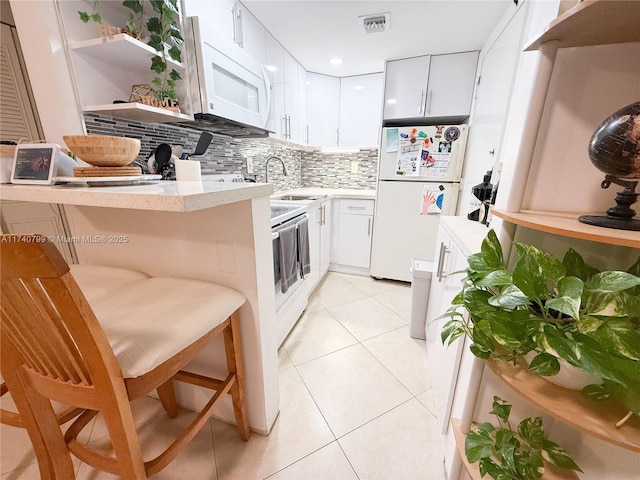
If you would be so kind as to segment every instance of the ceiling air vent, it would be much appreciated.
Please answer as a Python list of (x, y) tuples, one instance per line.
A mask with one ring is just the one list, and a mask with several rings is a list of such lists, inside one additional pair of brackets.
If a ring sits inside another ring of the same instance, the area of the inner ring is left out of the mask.
[(388, 12), (386, 13), (376, 14), (363, 16), (359, 17), (361, 19), (365, 32), (365, 33), (369, 33), (384, 32), (390, 28), (390, 13)]

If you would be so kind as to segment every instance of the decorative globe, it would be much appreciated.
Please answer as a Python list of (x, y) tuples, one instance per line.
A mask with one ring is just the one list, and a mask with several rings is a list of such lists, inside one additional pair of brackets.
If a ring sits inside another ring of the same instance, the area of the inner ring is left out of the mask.
[(615, 112), (600, 125), (591, 138), (588, 149), (591, 162), (602, 172), (627, 180), (640, 179), (640, 102), (636, 102)]

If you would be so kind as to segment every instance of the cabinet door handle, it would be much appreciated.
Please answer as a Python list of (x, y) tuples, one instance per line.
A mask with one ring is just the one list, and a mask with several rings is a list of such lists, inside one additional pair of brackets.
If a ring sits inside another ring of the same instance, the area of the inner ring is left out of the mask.
[(347, 209), (352, 210), (364, 210), (367, 208), (364, 206), (347, 206)]
[(431, 110), (431, 104), (433, 95), (433, 91), (431, 90), (429, 90), (427, 94), (426, 100), (425, 111), (425, 115), (426, 115), (430, 114)]
[(448, 276), (444, 274), (444, 264), (446, 255), (451, 252), (445, 244), (441, 241), (440, 248), (439, 257), (437, 270), (436, 275), (439, 282), (443, 282), (441, 281)]
[(305, 142), (308, 146), (309, 142), (309, 125), (306, 125), (305, 130)]
[(287, 138), (290, 139), (291, 139), (291, 116), (289, 115), (287, 115)]
[(422, 89), (421, 91), (421, 95), (418, 111), (419, 116), (424, 114), (425, 98), (425, 90)]
[(283, 139), (287, 139), (287, 116), (285, 115), (281, 120), (282, 131), (282, 135)]
[(238, 8), (237, 11), (237, 29), (238, 45), (242, 48), (244, 47), (243, 40), (242, 10)]
[(372, 220), (370, 216), (368, 219), (368, 223), (367, 236), (371, 236), (371, 224)]

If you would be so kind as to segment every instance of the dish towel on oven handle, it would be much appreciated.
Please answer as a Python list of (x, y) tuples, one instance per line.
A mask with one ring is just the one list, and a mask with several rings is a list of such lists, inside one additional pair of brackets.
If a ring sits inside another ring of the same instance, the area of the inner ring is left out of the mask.
[(300, 274), (303, 278), (311, 272), (309, 247), (308, 224), (308, 219), (304, 218), (296, 224), (297, 228), (298, 256), (300, 267)]
[(298, 280), (297, 241), (297, 229), (295, 224), (278, 231), (279, 236), (281, 289), (283, 294)]

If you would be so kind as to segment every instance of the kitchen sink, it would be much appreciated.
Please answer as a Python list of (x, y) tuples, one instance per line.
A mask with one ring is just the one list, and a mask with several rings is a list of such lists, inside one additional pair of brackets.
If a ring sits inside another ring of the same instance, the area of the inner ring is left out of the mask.
[(327, 197), (327, 195), (314, 195), (292, 194), (285, 195), (281, 195), (273, 198), (282, 201), (309, 201), (318, 200)]

